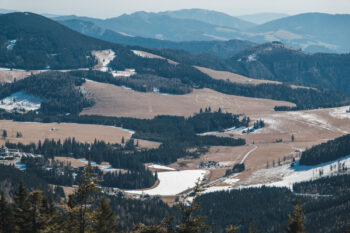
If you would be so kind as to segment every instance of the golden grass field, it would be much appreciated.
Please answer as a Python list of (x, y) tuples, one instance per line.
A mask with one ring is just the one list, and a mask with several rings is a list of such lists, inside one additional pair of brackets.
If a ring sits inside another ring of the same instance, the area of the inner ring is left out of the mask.
[(83, 86), (84, 90), (87, 91), (88, 95), (96, 100), (96, 104), (92, 107), (84, 110), (81, 114), (93, 115), (94, 114), (108, 116), (121, 116), (141, 118), (152, 118), (158, 115), (168, 115), (189, 116), (194, 113), (199, 112), (200, 108), (205, 108), (210, 106), (214, 111), (221, 107), (224, 112), (239, 113), (244, 113), (248, 115), (258, 112), (265, 113), (273, 112), (274, 106), (281, 105), (294, 106), (294, 104), (288, 102), (254, 98), (250, 98), (224, 94), (208, 89), (193, 90), (192, 93), (184, 95), (162, 95), (154, 93), (146, 93), (138, 92), (121, 87), (109, 84), (87, 81)]
[[(120, 143), (123, 136), (126, 139), (130, 138), (131, 133), (125, 130), (119, 128), (104, 126), (84, 124), (62, 123), (44, 123), (22, 122), (17, 122), (5, 120), (0, 120), (0, 130), (6, 129), (8, 133), (8, 137), (5, 139), (11, 142), (21, 142), (27, 144), (32, 142), (36, 143), (40, 140), (51, 139), (59, 140), (57, 139), (63, 140), (69, 137), (75, 137), (77, 141), (84, 142), (92, 143), (95, 139), (102, 140), (112, 143)], [(16, 138), (16, 132), (21, 132), (23, 136), (20, 138)], [(5, 140), (0, 139), (0, 144), (4, 144)]]
[(282, 84), (280, 83), (282, 82), (259, 79), (248, 78), (248, 77), (230, 72), (223, 71), (219, 71), (207, 68), (196, 66), (194, 67), (197, 68), (197, 69), (211, 77), (211, 78), (219, 80), (225, 80), (236, 83), (248, 84), (252, 84), (256, 85), (265, 83), (278, 84)]

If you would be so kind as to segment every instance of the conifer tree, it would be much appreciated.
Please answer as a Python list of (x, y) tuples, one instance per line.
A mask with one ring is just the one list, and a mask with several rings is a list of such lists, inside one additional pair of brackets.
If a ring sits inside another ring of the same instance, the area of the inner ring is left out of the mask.
[(14, 199), (15, 205), (15, 215), (14, 213), (15, 218), (16, 228), (16, 232), (23, 233), (31, 233), (32, 228), (31, 224), (31, 222), (32, 224), (30, 203), (28, 199), (28, 194), (22, 179), (20, 179), (20, 181), (18, 191), (15, 195)]
[(258, 228), (257, 224), (255, 220), (253, 220), (253, 222), (251, 224), (250, 229), (250, 233), (258, 233)]
[(76, 232), (83, 233), (91, 231), (93, 225), (94, 217), (94, 213), (92, 207), (95, 201), (96, 195), (98, 193), (98, 189), (96, 186), (98, 181), (91, 173), (91, 165), (89, 160), (88, 166), (86, 166), (85, 170), (81, 178), (78, 188), (74, 193), (74, 195), (69, 196), (68, 209), (67, 207), (68, 216), (66, 222), (66, 229), (72, 232)]
[(40, 232), (43, 227), (45, 223), (45, 220), (41, 214), (41, 207), (42, 195), (41, 191), (37, 190), (35, 190), (29, 194), (28, 200), (29, 200), (31, 206), (30, 209), (31, 215), (31, 227), (32, 227), (31, 231), (32, 233), (36, 233)]
[[(181, 223), (177, 226), (176, 227), (176, 232), (181, 233), (197, 233), (206, 231), (211, 227), (205, 223), (205, 221), (206, 217), (202, 216), (195, 216), (194, 213), (198, 210), (200, 205), (197, 202), (193, 201), (192, 205), (189, 207), (185, 207), (180, 205), (178, 206), (179, 210), (182, 215), (182, 219)], [(197, 196), (200, 190), (200, 181), (198, 180), (194, 189), (194, 198)]]
[(175, 233), (175, 231), (173, 228), (172, 223), (171, 225), (173, 218), (171, 217), (167, 218), (165, 218), (160, 224), (150, 225), (152, 226), (147, 226), (141, 223), (136, 226), (132, 233)]
[(289, 214), (289, 223), (288, 227), (285, 227), (285, 232), (288, 233), (305, 233), (304, 220), (304, 214), (300, 203), (299, 200), (295, 207), (293, 213)]
[(227, 229), (226, 227), (226, 233), (236, 233), (236, 232), (238, 229), (238, 227), (234, 225), (230, 225)]
[(100, 200), (99, 206), (97, 210), (96, 209), (95, 219), (94, 232), (99, 233), (109, 233), (114, 232), (116, 227), (117, 227), (116, 220), (114, 213), (111, 207), (108, 202), (108, 200), (106, 196), (102, 196)]
[(62, 232), (62, 217), (58, 212), (52, 198), (47, 199), (44, 195), (42, 200), (40, 208), (42, 217), (43, 217), (45, 224), (42, 230), (42, 232)]
[(14, 215), (13, 212), (5, 197), (3, 191), (1, 191), (0, 196), (0, 232), (3, 233), (11, 233), (15, 231), (14, 219)]

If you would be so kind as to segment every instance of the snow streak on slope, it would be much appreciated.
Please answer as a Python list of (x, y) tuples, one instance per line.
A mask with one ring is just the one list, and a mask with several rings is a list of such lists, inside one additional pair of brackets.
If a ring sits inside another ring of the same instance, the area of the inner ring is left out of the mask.
[(317, 165), (313, 166), (301, 166), (298, 161), (294, 167), (292, 167), (289, 165), (278, 166), (278, 167), (267, 169), (263, 169), (255, 172), (251, 178), (251, 180), (260, 180), (261, 182), (256, 185), (249, 185), (246, 187), (258, 187), (263, 185), (277, 187), (286, 187), (292, 189), (293, 184), (300, 182), (308, 181), (317, 179), (323, 177), (331, 176), (340, 174), (345, 172), (349, 172), (350, 166), (350, 154), (349, 156), (330, 162)]

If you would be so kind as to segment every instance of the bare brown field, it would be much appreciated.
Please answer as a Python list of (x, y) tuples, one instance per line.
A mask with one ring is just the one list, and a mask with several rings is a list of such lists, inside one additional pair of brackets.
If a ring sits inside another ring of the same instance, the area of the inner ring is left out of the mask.
[(152, 118), (158, 115), (172, 115), (189, 116), (196, 112), (199, 112), (200, 108), (205, 108), (210, 106), (213, 110), (220, 108), (224, 111), (234, 113), (244, 113), (248, 115), (255, 113), (271, 113), (276, 105), (283, 105), (294, 106), (294, 104), (288, 102), (254, 98), (243, 97), (231, 95), (227, 95), (208, 89), (195, 90), (191, 93), (186, 95), (162, 95), (154, 93), (142, 93), (113, 85), (88, 81), (83, 86), (89, 96), (95, 99), (96, 103), (93, 107), (84, 110), (82, 114), (90, 115), (95, 114), (107, 116), (121, 116), (141, 118)]
[(135, 143), (135, 145), (137, 140), (138, 142), (139, 148), (151, 149), (155, 149), (159, 147), (162, 144), (159, 142), (151, 141), (140, 139), (136, 139)]
[(31, 75), (32, 74), (37, 74), (43, 72), (42, 70), (38, 70), (28, 71), (14, 69), (12, 70), (8, 70), (0, 69), (0, 83), (6, 83), (13, 82), (16, 78), (16, 80), (20, 80), (25, 78)]
[[(103, 140), (107, 142), (114, 143), (121, 143), (122, 136), (123, 137), (128, 140), (131, 136), (131, 132), (114, 127), (84, 124), (62, 123), (47, 123), (21, 122), (17, 122), (5, 120), (0, 120), (0, 130), (7, 130), (8, 134), (7, 140), (14, 143), (21, 142), (26, 144), (32, 142), (36, 143), (40, 140), (42, 141), (48, 139), (63, 140), (70, 137), (71, 138), (75, 137), (76, 141), (83, 142), (92, 143), (95, 139), (99, 140)], [(16, 132), (21, 132), (23, 136), (20, 138), (16, 138)], [(6, 140), (0, 139), (0, 145), (4, 144)]]
[(85, 167), (87, 164), (81, 161), (81, 160), (85, 159), (83, 158), (78, 159), (67, 157), (55, 157), (54, 160), (60, 162), (64, 162), (62, 163), (69, 164), (67, 163), (72, 164), (70, 165), (77, 168), (81, 167)]
[[(220, 71), (207, 68), (203, 67), (195, 66), (197, 69), (211, 77), (211, 78), (219, 80), (224, 80), (236, 83), (247, 84), (251, 84), (255, 85), (262, 84), (282, 84), (282, 82), (270, 80), (258, 79), (250, 78), (245, 76), (230, 72), (224, 71)], [(294, 85), (290, 85), (290, 87), (295, 88), (304, 88), (309, 89), (310, 87)]]
[(252, 147), (248, 145), (233, 147), (225, 146), (216, 146), (210, 147), (208, 152), (198, 158), (194, 159), (188, 158), (183, 158), (179, 159), (176, 163), (171, 164), (170, 167), (180, 170), (187, 169), (197, 169), (200, 162), (204, 162), (211, 161), (220, 162), (221, 167), (225, 167), (229, 168), (233, 166), (234, 164), (239, 163), (246, 153), (252, 149)]

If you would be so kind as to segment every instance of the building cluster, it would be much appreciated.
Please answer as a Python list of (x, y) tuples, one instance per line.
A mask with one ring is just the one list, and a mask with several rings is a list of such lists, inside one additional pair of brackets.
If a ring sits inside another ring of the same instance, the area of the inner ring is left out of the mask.
[(27, 153), (21, 152), (17, 149), (10, 149), (4, 146), (2, 146), (0, 150), (0, 160), (12, 160), (16, 158), (29, 157), (34, 158), (38, 158), (43, 156), (41, 155), (35, 155), (31, 153)]

